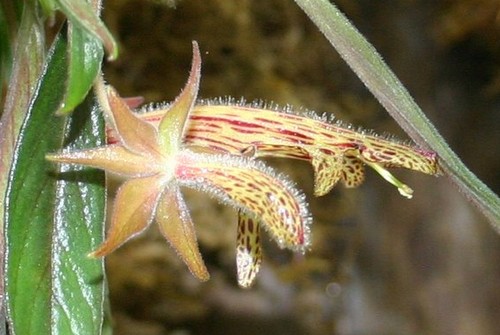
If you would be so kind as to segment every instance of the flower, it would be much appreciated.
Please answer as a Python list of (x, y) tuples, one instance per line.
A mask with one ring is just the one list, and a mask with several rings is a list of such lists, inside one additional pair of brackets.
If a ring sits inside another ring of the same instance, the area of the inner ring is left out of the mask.
[[(311, 112), (300, 114), (288, 107), (283, 109), (273, 105), (267, 105), (260, 102), (249, 104), (225, 98), (200, 102), (194, 106), (187, 131), (184, 139), (187, 145), (205, 147), (222, 153), (241, 154), (250, 154), (254, 157), (279, 157), (306, 160), (312, 164), (315, 178), (314, 192), (317, 197), (326, 194), (340, 181), (347, 187), (358, 187), (365, 179), (365, 164), (372, 168), (387, 181), (395, 186), (402, 195), (408, 198), (412, 197), (412, 189), (394, 177), (386, 168), (404, 168), (432, 175), (439, 175), (441, 171), (436, 154), (393, 139), (379, 136), (370, 131), (355, 129), (351, 126), (346, 126), (339, 122), (332, 122)], [(153, 124), (157, 124), (167, 109), (163, 106), (152, 108), (147, 106), (136, 116)], [(109, 142), (115, 141), (114, 132), (109, 130)]]
[(89, 254), (94, 257), (106, 256), (130, 238), (142, 232), (153, 220), (157, 223), (161, 232), (195, 276), (201, 280), (208, 280), (209, 275), (199, 251), (194, 227), (179, 187), (190, 187), (207, 193), (226, 204), (231, 205), (239, 211), (237, 255), (239, 285), (246, 287), (252, 283), (258, 270), (261, 257), (259, 239), (260, 225), (264, 227), (280, 246), (303, 252), (309, 243), (309, 225), (311, 220), (304, 197), (288, 180), (260, 162), (248, 157), (237, 155), (214, 153), (208, 148), (189, 147), (184, 142), (188, 121), (197, 97), (200, 78), (201, 58), (197, 44), (193, 41), (193, 58), (191, 72), (185, 88), (169, 107), (155, 126), (137, 117), (126, 103), (111, 86), (105, 86), (101, 78), (96, 81), (96, 91), (99, 102), (115, 133), (117, 143), (91, 149), (47, 155), (48, 160), (63, 163), (86, 165), (124, 176), (127, 180), (119, 188), (116, 195), (107, 238), (98, 249)]

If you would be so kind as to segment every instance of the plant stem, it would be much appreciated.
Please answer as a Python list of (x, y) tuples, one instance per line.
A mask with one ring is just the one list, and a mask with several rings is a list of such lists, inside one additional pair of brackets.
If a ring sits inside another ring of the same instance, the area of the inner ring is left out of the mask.
[(439, 155), (443, 171), (465, 196), (470, 201), (486, 216), (496, 231), (500, 234), (500, 200), (497, 195), (475, 176), (463, 163), (447, 144), (443, 138), (414, 101), (408, 92), (382, 59), (374, 48), (336, 7), (327, 0), (295, 0), (352, 69), (387, 111), (414, 141), (422, 147), (428, 147)]

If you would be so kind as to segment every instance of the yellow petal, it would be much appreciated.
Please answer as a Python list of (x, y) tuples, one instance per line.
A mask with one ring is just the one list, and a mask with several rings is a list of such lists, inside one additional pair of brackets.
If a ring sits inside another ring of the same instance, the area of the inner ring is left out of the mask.
[(102, 245), (95, 251), (89, 255), (93, 257), (99, 257), (107, 255), (129, 239), (143, 231), (149, 225), (153, 218), (153, 214), (160, 194), (161, 184), (161, 177), (157, 176), (132, 179), (124, 183), (119, 189), (116, 195), (111, 220), (109, 231), (106, 239)]
[(110, 145), (93, 149), (56, 154), (50, 154), (45, 157), (49, 160), (61, 163), (79, 164), (101, 169), (124, 176), (137, 177), (155, 174), (160, 168), (157, 161), (146, 159), (131, 152), (120, 145)]
[(182, 92), (170, 106), (161, 120), (158, 128), (160, 140), (160, 144), (164, 153), (171, 153), (179, 149), (186, 127), (187, 120), (192, 109), (196, 101), (199, 87), (201, 66), (201, 57), (197, 43), (193, 40), (193, 56), (192, 65), (189, 78)]
[(436, 153), (416, 148), (406, 144), (400, 143), (375, 136), (371, 136), (361, 145), (359, 150), (364, 162), (376, 163), (385, 167), (400, 167), (433, 175), (439, 175), (441, 171)]
[(183, 156), (179, 158), (179, 163), (176, 173), (177, 180), (183, 185), (204, 191), (227, 203), (260, 220), (266, 229), (280, 246), (303, 251), (309, 242), (309, 229), (310, 217), (304, 195), (295, 188), (290, 181), (275, 172), (260, 162), (244, 157), (221, 155), (195, 154), (191, 152), (184, 151)]
[(115, 135), (124, 147), (137, 154), (144, 155), (150, 154), (159, 155), (159, 150), (157, 143), (157, 132), (154, 126), (142, 120), (133, 113), (125, 100), (121, 98), (113, 87), (104, 85), (102, 78), (99, 77), (96, 82), (96, 91), (100, 106), (101, 106), (116, 132)]
[[(357, 130), (352, 127), (330, 122), (325, 118), (309, 113), (301, 116), (288, 107), (281, 110), (276, 106), (259, 103), (248, 104), (228, 99), (218, 99), (195, 105), (190, 116), (188, 130), (184, 139), (188, 146), (208, 147), (215, 151), (239, 154), (251, 148), (255, 157), (285, 157), (310, 161), (315, 167), (315, 195), (322, 195), (333, 187), (339, 176), (339, 171), (335, 171), (335, 164), (329, 164), (332, 168), (325, 168), (323, 158), (318, 160), (317, 153), (341, 162), (345, 157), (345, 163), (339, 166), (342, 180), (347, 187), (357, 187), (364, 179), (364, 170), (358, 159), (354, 160), (350, 157), (358, 157), (364, 162), (375, 163), (384, 168), (399, 167), (434, 175), (441, 173), (437, 155), (433, 152), (417, 148), (391, 139), (378, 136), (368, 131)], [(140, 114), (141, 118), (154, 124), (158, 123), (166, 109), (159, 109), (151, 112)]]
[(196, 233), (187, 207), (177, 186), (172, 186), (161, 195), (157, 208), (155, 219), (159, 227), (161, 232), (168, 241), (172, 247), (186, 264), (194, 276), (203, 281), (209, 280), (209, 275), (199, 251), (196, 237)]
[(239, 212), (238, 217), (237, 244), (237, 256), (236, 254), (238, 283), (242, 287), (247, 288), (252, 285), (258, 272), (259, 272), (262, 259), (262, 256), (260, 240), (260, 223), (244, 213)]

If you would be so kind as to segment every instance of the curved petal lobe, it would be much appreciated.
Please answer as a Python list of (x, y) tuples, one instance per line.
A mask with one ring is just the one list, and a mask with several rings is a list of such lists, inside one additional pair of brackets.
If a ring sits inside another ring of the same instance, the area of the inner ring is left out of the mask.
[(185, 152), (176, 171), (176, 176), (181, 184), (210, 193), (218, 199), (223, 201), (262, 221), (266, 229), (278, 243), (282, 247), (302, 250), (309, 244), (309, 224), (311, 220), (304, 197), (289, 181), (260, 162), (248, 158), (226, 155), (210, 155), (189, 153)]
[(337, 183), (341, 177), (340, 165), (339, 161), (343, 160), (341, 157), (331, 156), (327, 156), (323, 154), (316, 154), (312, 156), (311, 161), (314, 171), (314, 192), (315, 196), (321, 196), (327, 194)]
[(362, 161), (353, 154), (346, 154), (343, 158), (343, 162), (341, 171), (342, 175), (342, 179), (343, 183), (346, 187), (351, 188), (357, 187), (362, 184), (365, 178), (365, 171), (364, 166)]

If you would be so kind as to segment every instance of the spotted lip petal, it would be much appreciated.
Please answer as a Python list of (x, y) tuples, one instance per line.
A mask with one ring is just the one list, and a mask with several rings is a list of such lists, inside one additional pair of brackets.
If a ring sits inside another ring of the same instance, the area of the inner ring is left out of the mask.
[[(426, 151), (380, 137), (368, 132), (358, 131), (328, 122), (323, 118), (313, 115), (300, 115), (292, 113), (288, 110), (281, 112), (259, 105), (243, 105), (236, 103), (216, 102), (195, 106), (191, 117), (190, 128), (186, 135), (186, 144), (210, 147), (221, 152), (240, 153), (252, 147), (255, 157), (264, 157), (271, 156), (307, 160), (313, 164), (315, 175), (315, 195), (325, 195), (335, 184), (341, 170), (340, 178), (345, 185), (352, 187), (359, 185), (364, 179), (363, 165), (367, 162), (376, 163), (380, 168), (399, 167), (430, 174), (439, 174), (439, 167), (435, 153)], [(142, 114), (141, 117), (152, 122), (163, 112), (159, 111)]]
[(315, 172), (314, 177), (314, 192), (315, 196), (321, 196), (327, 194), (338, 182), (343, 177), (342, 173), (343, 163), (341, 156), (328, 156), (316, 154), (317, 155), (312, 154), (311, 163), (313, 167)]
[(256, 275), (258, 274), (262, 260), (262, 251), (260, 240), (261, 236), (260, 231), (260, 222), (240, 211), (238, 215), (237, 244), (236, 253), (237, 273), (238, 283), (241, 287), (246, 288), (250, 287), (254, 283)]
[(216, 198), (240, 210), (251, 217), (260, 219), (265, 228), (281, 247), (303, 251), (309, 244), (309, 225), (311, 220), (304, 195), (295, 188), (292, 183), (260, 162), (243, 157), (224, 155), (211, 155), (195, 153), (186, 151), (179, 159), (180, 163), (175, 174), (180, 185), (191, 187), (211, 194)]

